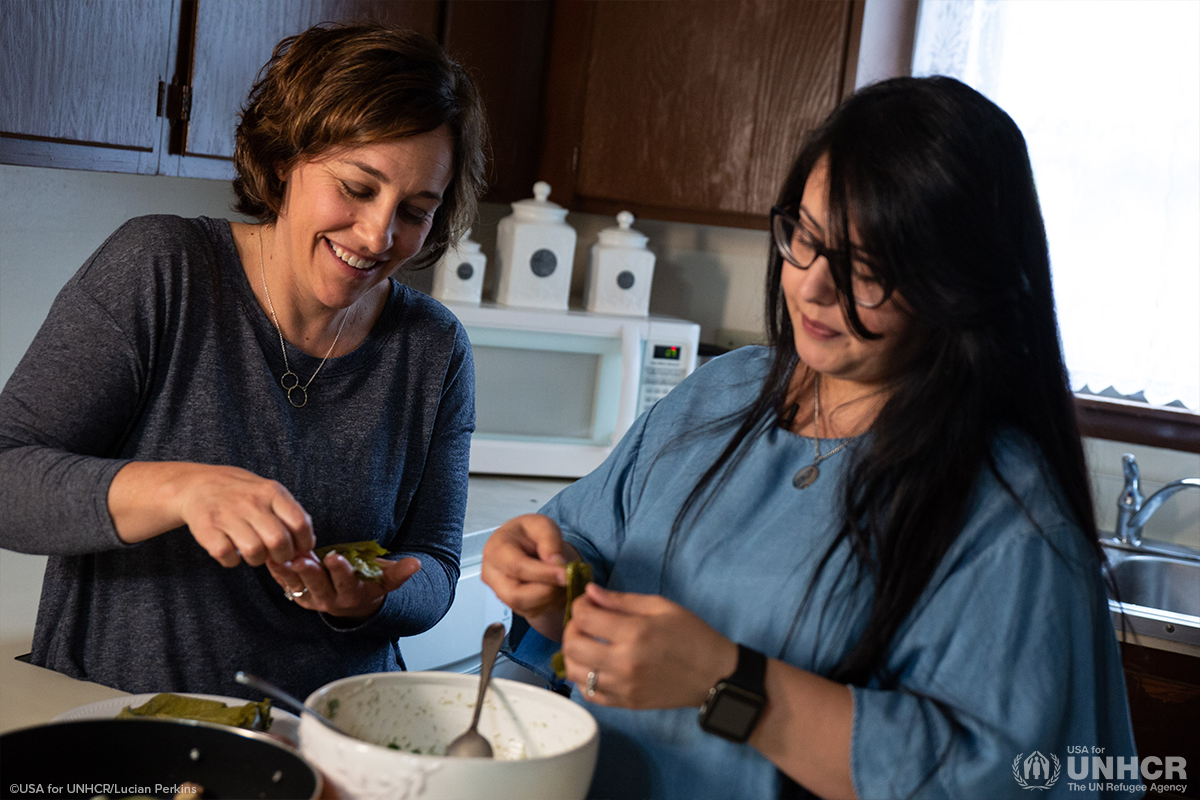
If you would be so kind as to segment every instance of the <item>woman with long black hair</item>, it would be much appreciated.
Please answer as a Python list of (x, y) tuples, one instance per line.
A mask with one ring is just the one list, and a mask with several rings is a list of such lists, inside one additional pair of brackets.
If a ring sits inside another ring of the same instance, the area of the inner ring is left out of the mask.
[[(767, 279), (768, 348), (743, 348), (710, 362), (642, 417), (602, 467), (562, 492), (538, 514), (516, 518), (497, 530), (485, 548), (484, 579), (531, 627), (513, 657), (537, 668), (561, 645), (568, 680), (602, 725), (601, 757), (592, 796), (613, 797), (1005, 797), (1038, 787), (1066, 792), (1069, 747), (1126, 759), (1135, 757), (1119, 654), (1108, 612), (1086, 469), (1057, 332), (1046, 238), (1023, 136), (1008, 115), (975, 91), (949, 78), (903, 79), (870, 86), (846, 101), (806, 141), (770, 214), (774, 244)], [(588, 561), (597, 575), (563, 627), (565, 561)], [(1078, 785), (1071, 797), (1110, 793)]]

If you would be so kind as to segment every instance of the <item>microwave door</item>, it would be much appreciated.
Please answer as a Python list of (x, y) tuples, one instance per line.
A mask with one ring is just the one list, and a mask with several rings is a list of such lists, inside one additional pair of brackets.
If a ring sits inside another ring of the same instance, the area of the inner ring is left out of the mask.
[(466, 326), (473, 350), (476, 384), (476, 431), (472, 438), (471, 471), (486, 473), (579, 477), (598, 465), (619, 437), (618, 420), (632, 415), (623, 406), (626, 345), (622, 337)]

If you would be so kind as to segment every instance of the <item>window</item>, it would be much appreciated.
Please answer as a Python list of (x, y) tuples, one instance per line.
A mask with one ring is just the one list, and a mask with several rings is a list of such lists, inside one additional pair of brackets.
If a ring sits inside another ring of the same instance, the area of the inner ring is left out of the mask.
[(918, 17), (912, 74), (949, 74), (975, 87), (1007, 111), (1026, 135), (1046, 223), (1063, 345), (1074, 391), (1113, 394), (1200, 411), (1200, 3), (1175, 0), (1113, 0), (1104, 3), (1008, 2), (1001, 0), (923, 0)]

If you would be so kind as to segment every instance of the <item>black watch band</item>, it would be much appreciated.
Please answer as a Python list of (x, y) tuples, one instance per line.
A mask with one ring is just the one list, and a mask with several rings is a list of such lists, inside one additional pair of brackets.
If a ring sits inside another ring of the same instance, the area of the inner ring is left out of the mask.
[(736, 668), (733, 674), (725, 679), (726, 682), (755, 693), (761, 696), (765, 696), (765, 674), (767, 659), (764, 654), (738, 643), (738, 660)]
[(765, 688), (766, 655), (739, 644), (737, 667), (731, 675), (717, 683), (711, 690), (700, 711), (699, 724), (703, 730), (738, 743), (748, 741), (766, 705)]

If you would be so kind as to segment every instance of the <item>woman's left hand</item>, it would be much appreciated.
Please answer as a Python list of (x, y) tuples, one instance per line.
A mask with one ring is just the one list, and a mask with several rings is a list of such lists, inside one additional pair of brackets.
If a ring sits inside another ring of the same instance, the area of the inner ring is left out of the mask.
[(736, 670), (738, 646), (684, 607), (659, 596), (610, 591), (589, 583), (585, 594), (573, 602), (570, 622), (564, 632), (562, 647), (568, 676), (583, 692), (589, 684), (588, 673), (595, 673), (589, 700), (598, 704), (634, 708), (699, 707), (713, 685)]
[[(355, 573), (349, 561), (335, 552), (327, 553), (322, 563), (310, 551), (285, 564), (268, 561), (267, 566), (271, 574), (293, 601), (303, 608), (347, 619), (364, 619), (374, 614), (380, 608), (387, 593), (398, 588), (421, 568), (420, 560), (412, 557), (403, 558), (397, 561), (376, 560), (376, 564), (384, 569), (380, 582), (365, 581)], [(298, 598), (293, 595), (303, 592)]]

